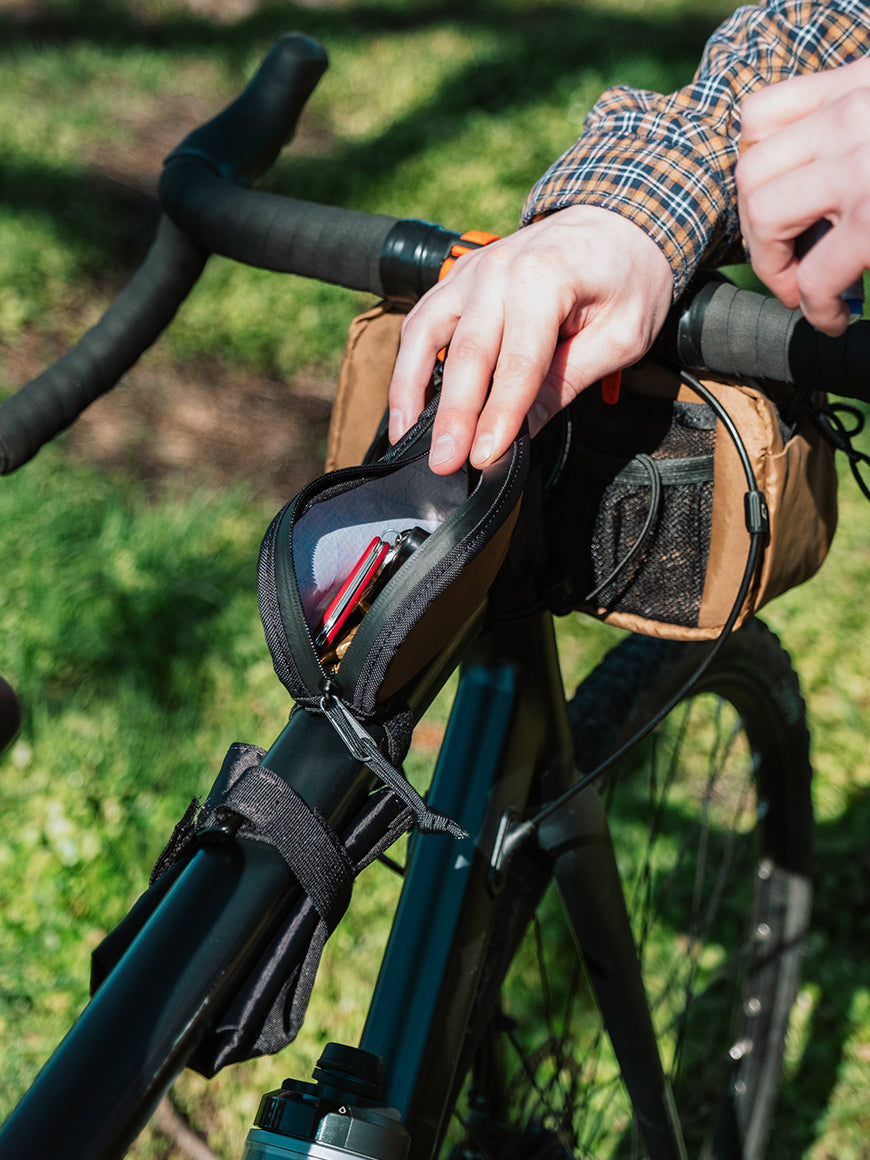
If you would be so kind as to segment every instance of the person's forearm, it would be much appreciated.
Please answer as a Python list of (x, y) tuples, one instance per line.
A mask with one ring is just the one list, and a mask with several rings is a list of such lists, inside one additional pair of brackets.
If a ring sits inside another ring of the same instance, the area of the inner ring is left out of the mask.
[(668, 96), (621, 87), (608, 90), (592, 110), (580, 139), (552, 166), (530, 193), (523, 214), (524, 225), (569, 205), (589, 204), (615, 211), (641, 227), (662, 249), (673, 273), (676, 294), (682, 290), (701, 263), (740, 260), (742, 256), (734, 180), (740, 131), (739, 104), (750, 91), (792, 75), (833, 67), (870, 53), (870, 8), (853, 0), (819, 3), (773, 0), (768, 5), (739, 8), (711, 37), (692, 83)]

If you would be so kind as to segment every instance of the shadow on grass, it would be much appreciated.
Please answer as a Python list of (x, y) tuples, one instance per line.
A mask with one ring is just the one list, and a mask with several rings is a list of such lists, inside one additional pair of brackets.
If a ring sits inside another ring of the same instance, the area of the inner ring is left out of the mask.
[(0, 167), (0, 201), (16, 210), (43, 215), (50, 220), (61, 235), (76, 244), (80, 259), (79, 270), (99, 287), (104, 279), (118, 290), (118, 275), (128, 276), (142, 260), (153, 238), (159, 217), (159, 207), (155, 196), (113, 179), (95, 169), (74, 174), (34, 162), (10, 161)]
[[(401, 118), (374, 140), (337, 149), (327, 157), (302, 159), (293, 164), (292, 195), (342, 205), (355, 205), (372, 179), (388, 183), (395, 168), (434, 145), (459, 138), (480, 111), (496, 117), (558, 94), (567, 77), (586, 67), (601, 68), (635, 54), (655, 63), (674, 87), (690, 77), (713, 23), (712, 18), (642, 16), (542, 3), (515, 11), (491, 0), (471, 0), (459, 10), (450, 0), (430, 4), (358, 5), (329, 9), (273, 4), (234, 24), (220, 25), (187, 13), (169, 14), (159, 19), (137, 19), (125, 4), (79, 0), (59, 7), (37, 7), (31, 17), (0, 15), (0, 57), (14, 70), (16, 53), (42, 43), (88, 42), (107, 52), (144, 44), (180, 57), (192, 50), (222, 54), (234, 68), (246, 67), (252, 51), (264, 52), (279, 33), (300, 28), (329, 45), (445, 25), (487, 38), (488, 60), (472, 62), (449, 79), (431, 101)], [(95, 254), (94, 265), (131, 266), (140, 257), (157, 215), (152, 199), (120, 190), (96, 173), (71, 173), (34, 164), (8, 168), (0, 185), (0, 200), (49, 215), (68, 236)], [(291, 192), (291, 179), (279, 173), (273, 183), (278, 192)]]
[(263, 638), (250, 642), (252, 620), (256, 624), (256, 557), (258, 540), (268, 524), (264, 510), (261, 524), (235, 491), (219, 495), (207, 490), (167, 495), (157, 507), (148, 503), (144, 486), (127, 482), (123, 498), (117, 490), (118, 477), (95, 471), (74, 471), (71, 478), (72, 502), (59, 502), (59, 483), (64, 466), (55, 453), (36, 462), (28, 472), (9, 478), (3, 492), (6, 546), (15, 559), (7, 575), (9, 609), (3, 622), (12, 626), (6, 654), (13, 658), (25, 716), (31, 704), (44, 707), (49, 716), (71, 699), (85, 700), (95, 718), (124, 691), (137, 705), (154, 707), (156, 720), (177, 713), (194, 718), (213, 691), (216, 664), (240, 664), (237, 654), (265, 655)]

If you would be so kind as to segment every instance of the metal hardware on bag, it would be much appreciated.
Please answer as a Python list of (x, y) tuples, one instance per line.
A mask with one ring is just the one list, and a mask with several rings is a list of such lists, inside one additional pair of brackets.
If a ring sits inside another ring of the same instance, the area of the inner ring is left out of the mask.
[(345, 745), (354, 757), (367, 764), (385, 760), (373, 738), (337, 698), (324, 692), (320, 700), (320, 708), (332, 725)]

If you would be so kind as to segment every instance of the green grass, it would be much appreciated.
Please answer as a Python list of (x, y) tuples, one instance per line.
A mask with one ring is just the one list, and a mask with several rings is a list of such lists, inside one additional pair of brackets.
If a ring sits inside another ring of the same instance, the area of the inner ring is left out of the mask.
[[(531, 183), (572, 139), (600, 89), (617, 80), (666, 90), (684, 81), (727, 3), (536, 0), (347, 3), (333, 8), (274, 4), (235, 22), (212, 21), (171, 0), (125, 3), (52, 1), (41, 24), (27, 25), (0, 11), (0, 355), (0, 373), (11, 382), (23, 353), (47, 360), (92, 322), (144, 254), (155, 218), (149, 178), (177, 139), (234, 95), (278, 31), (301, 27), (325, 41), (333, 63), (303, 116), (296, 146), (277, 166), (269, 185), (280, 192), (465, 227), (511, 230)], [(222, 491), (180, 475), (143, 482), (134, 456), (125, 472), (85, 466), (66, 439), (0, 486), (3, 568), (0, 604), (0, 669), (18, 688), (26, 713), (21, 736), (0, 763), (0, 1115), (6, 1112), (86, 999), (89, 952), (141, 891), (153, 860), (192, 795), (207, 789), (229, 743), (237, 739), (268, 745), (280, 728), (289, 704), (271, 669), (256, 609), (255, 572), (257, 546), (276, 503), (258, 480)], [(780, 1118), (778, 1157), (865, 1157), (870, 1120), (870, 1000), (865, 963), (870, 923), (867, 721), (870, 704), (870, 645), (864, 597), (870, 575), (867, 508), (845, 480), (840, 532), (820, 576), (776, 602), (764, 615), (792, 650), (805, 687), (813, 729), (818, 837), (817, 916)], [(224, 365), (278, 378), (333, 375), (358, 296), (292, 279), (278, 279), (216, 260), (148, 363), (167, 372), (215, 357)], [(305, 1078), (324, 1038), (357, 1039), (396, 883), (377, 866), (359, 884), (350, 914), (329, 944), (304, 1034), (282, 1058), (230, 1069), (210, 1085), (188, 1073), (176, 1094), (222, 1156), (237, 1156), (260, 1094), (291, 1073)], [(558, 624), (567, 680), (572, 683), (601, 656), (614, 634), (571, 618)], [(411, 763), (422, 777), (443, 708)], [(166, 1157), (161, 1141), (147, 1134), (135, 1154)]]

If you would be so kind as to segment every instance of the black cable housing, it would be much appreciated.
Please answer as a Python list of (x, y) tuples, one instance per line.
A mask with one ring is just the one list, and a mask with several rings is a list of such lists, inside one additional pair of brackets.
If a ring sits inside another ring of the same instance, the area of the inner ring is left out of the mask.
[(750, 539), (743, 575), (728, 616), (722, 628), (694, 672), (656, 714), (632, 737), (593, 770), (585, 774), (566, 791), (537, 812), (532, 818), (519, 822), (504, 840), (500, 861), (510, 857), (517, 846), (529, 838), (540, 825), (586, 788), (598, 781), (656, 728), (696, 686), (724, 645), (735, 625), (754, 581), (761, 559), (761, 551), (768, 532), (767, 508), (763, 493), (759, 490), (748, 452), (739, 431), (722, 403), (690, 372), (682, 372), (682, 381), (699, 395), (714, 411), (736, 448), (746, 480), (745, 510), (747, 529)]

